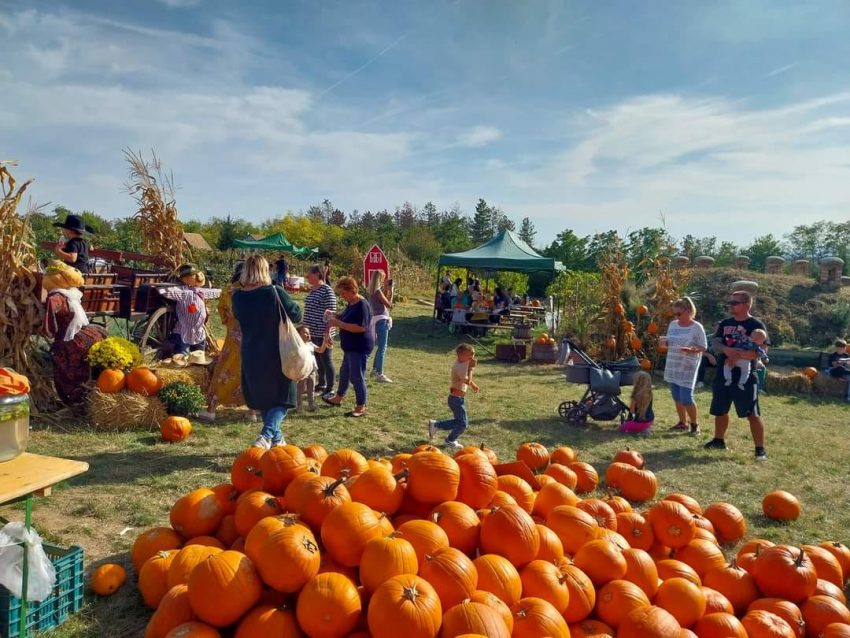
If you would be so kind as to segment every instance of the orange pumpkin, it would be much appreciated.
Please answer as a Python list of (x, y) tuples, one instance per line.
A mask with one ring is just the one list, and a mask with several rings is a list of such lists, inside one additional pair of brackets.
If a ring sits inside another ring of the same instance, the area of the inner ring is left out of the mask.
[(674, 501), (661, 501), (653, 506), (650, 511), (650, 522), (652, 526), (655, 539), (666, 546), (674, 548), (683, 547), (691, 541), (694, 535), (695, 525), (692, 514), (682, 505)]
[(804, 550), (814, 565), (818, 580), (822, 579), (831, 583), (840, 589), (844, 587), (845, 576), (840, 564), (833, 554), (820, 546), (804, 545), (800, 548)]
[(621, 579), (626, 575), (627, 565), (622, 550), (611, 540), (600, 538), (586, 543), (579, 548), (573, 559), (574, 564), (588, 575), (594, 584), (598, 587), (613, 580)]
[(532, 471), (536, 471), (545, 467), (549, 462), (550, 456), (546, 447), (539, 443), (533, 442), (528, 442), (520, 445), (516, 453), (516, 459), (526, 463)]
[(638, 305), (636, 309), (636, 313), (640, 316), (645, 314), (649, 311), (646, 305)]
[(807, 636), (820, 636), (827, 626), (834, 623), (850, 624), (850, 610), (843, 604), (831, 597), (820, 595), (815, 595), (810, 597), (799, 606), (806, 626)]
[(365, 472), (369, 467), (367, 459), (363, 455), (356, 451), (351, 449), (343, 448), (335, 451), (327, 456), (322, 463), (321, 472), (322, 476), (328, 476), (336, 479), (343, 478), (351, 478)]
[(630, 339), (630, 345), (632, 349), (632, 350), (636, 351), (640, 350), (643, 344), (641, 339), (635, 336)]
[(654, 604), (664, 609), (672, 614), (682, 627), (690, 627), (706, 612), (706, 596), (703, 590), (698, 586), (686, 579), (675, 577), (662, 582), (657, 591), (653, 600)]
[(192, 427), (191, 423), (187, 418), (178, 416), (168, 416), (160, 425), (161, 437), (163, 441), (172, 442), (178, 442), (187, 438), (192, 433)]
[(170, 588), (163, 597), (157, 609), (149, 621), (144, 634), (145, 638), (164, 638), (173, 629), (185, 623), (195, 620), (196, 616), (190, 605), (187, 584), (182, 584)]
[(218, 527), (224, 515), (218, 498), (212, 490), (205, 488), (199, 488), (185, 495), (176, 501), (170, 510), (170, 521), (173, 528), (185, 538), (190, 538), (197, 536), (213, 534)]
[(646, 551), (633, 548), (627, 548), (621, 551), (626, 562), (626, 570), (623, 579), (638, 585), (646, 594), (651, 600), (655, 595), (659, 586), (659, 578), (657, 568), (652, 558)]
[(816, 368), (812, 367), (807, 367), (803, 369), (803, 375), (810, 379), (814, 379), (817, 375), (818, 374), (818, 370)]
[(846, 578), (850, 578), (850, 548), (841, 543), (826, 541), (819, 544), (819, 546), (825, 549), (834, 555), (838, 561)]
[(449, 539), (445, 531), (431, 520), (409, 520), (398, 526), (398, 531), (403, 539), (407, 540), (413, 547), (417, 557), (418, 564), (421, 565), (427, 554), (434, 554), (438, 549), (449, 547)]
[(314, 531), (320, 530), (328, 514), (341, 504), (351, 502), (351, 496), (344, 484), (345, 478), (335, 478), (327, 476), (319, 476), (301, 475), (290, 483), (284, 496), (284, 501), (288, 510), (296, 512)]
[(165, 638), (222, 638), (219, 631), (205, 623), (195, 621), (191, 621), (180, 625), (174, 628), (166, 634)]
[(719, 547), (714, 543), (705, 539), (695, 538), (685, 546), (677, 549), (674, 554), (676, 559), (690, 566), (698, 575), (702, 580), (709, 570), (723, 568), (726, 564), (725, 558)]
[(160, 552), (148, 559), (138, 573), (138, 589), (146, 606), (156, 609), (169, 588), (167, 584), (168, 570), (177, 550), (169, 550)]
[(628, 581), (622, 580), (612, 580), (598, 590), (596, 604), (596, 617), (612, 627), (617, 628), (628, 613), (641, 607), (646, 607), (650, 605), (649, 599), (640, 587)]
[(364, 503), (374, 510), (391, 515), (396, 513), (401, 506), (404, 495), (404, 487), (389, 470), (381, 466), (374, 466), (354, 478), (348, 488), (352, 501)]
[(249, 612), (240, 622), (233, 638), (256, 638), (260, 636), (289, 636), (293, 637), (301, 635), (294, 612), (286, 606), (274, 606), (270, 604), (260, 604)]
[(481, 521), (473, 509), (463, 503), (455, 501), (445, 501), (432, 510), (429, 519), (433, 521), (445, 531), (451, 546), (468, 555), (473, 555), (479, 543)]
[(404, 574), (414, 574), (418, 572), (419, 566), (415, 550), (410, 542), (404, 539), (398, 531), (388, 536), (374, 539), (368, 542), (361, 557), (359, 574), (361, 582), (368, 592), (374, 592), (381, 585), (392, 577)]
[(699, 636), (733, 638), (748, 638), (747, 631), (741, 623), (734, 615), (726, 613), (713, 613), (705, 615), (696, 622), (692, 629)]
[(144, 396), (153, 396), (161, 389), (162, 385), (161, 381), (150, 368), (140, 367), (132, 370), (126, 377), (126, 386), (129, 391), (140, 394)]
[[(362, 612), (362, 602), (356, 587), (350, 579), (338, 573), (329, 572), (320, 574), (308, 582), (299, 594), (296, 607), (296, 615), (298, 623), (304, 632), (312, 636), (345, 636), (354, 629)], [(392, 628), (398, 631), (398, 625)]]
[(573, 506), (563, 505), (554, 508), (547, 519), (547, 525), (554, 531), (561, 541), (565, 552), (569, 554), (575, 554), (583, 544), (597, 538), (599, 527), (595, 519), (585, 512)]
[[(554, 480), (543, 486), (534, 499), (532, 513), (544, 519), (548, 518), (554, 508), (563, 505), (568, 505), (575, 506), (579, 504), (580, 500), (571, 489)], [(610, 506), (605, 505), (610, 510)]]
[(675, 617), (665, 610), (656, 606), (648, 606), (635, 609), (628, 613), (622, 620), (618, 628), (617, 634), (618, 638), (665, 638), (678, 636), (681, 627)]
[(504, 557), (494, 554), (484, 554), (473, 560), (478, 576), (478, 589), (491, 593), (503, 601), (506, 605), (511, 606), (520, 600), (522, 592), (521, 578), (516, 568)]
[(612, 627), (598, 620), (591, 619), (587, 619), (580, 622), (571, 624), (569, 626), (572, 638), (613, 638), (615, 631)]
[(135, 570), (137, 574), (148, 559), (162, 551), (178, 549), (182, 546), (183, 541), (179, 534), (170, 528), (164, 527), (156, 527), (144, 531), (135, 539), (131, 552), (131, 559)]
[(450, 547), (437, 550), (434, 554), (426, 555), (424, 561), (419, 567), (419, 575), (430, 583), (434, 588), (439, 596), (442, 607), (447, 610), (470, 596), (477, 589), (478, 581), (478, 574), (474, 563), (457, 549)]
[(643, 358), (639, 360), (639, 362), (640, 368), (645, 371), (649, 371), (652, 367), (652, 361), (646, 358)]
[(240, 536), (247, 538), (253, 527), (263, 519), (267, 517), (273, 517), (282, 514), (283, 509), (278, 498), (266, 492), (260, 491), (252, 491), (244, 494), (239, 498), (234, 516), (236, 529)]
[(317, 460), (320, 464), (327, 458), (328, 454), (327, 450), (321, 444), (312, 444), (301, 449), (307, 458), (311, 458)]
[(100, 566), (93, 571), (91, 578), (91, 586), (93, 591), (100, 596), (110, 596), (122, 586), (126, 579), (126, 570), (120, 565), (112, 563), (108, 563)]
[(231, 483), (236, 490), (241, 493), (246, 491), (262, 489), (263, 481), (261, 466), (261, 460), (266, 451), (264, 448), (251, 447), (240, 453), (235, 459), (231, 468)]
[(494, 468), (484, 452), (477, 448), (477, 455), (468, 454), (455, 459), (459, 470), (459, 483), (456, 500), (476, 509), (484, 507), (491, 501), (498, 487), (498, 478)]
[(510, 638), (511, 634), (505, 622), (496, 610), (482, 603), (468, 600), (451, 607), (444, 615), (441, 630), (441, 636), (481, 635), (494, 638)]
[(548, 476), (554, 478), (555, 480), (571, 490), (575, 490), (578, 480), (576, 473), (567, 466), (559, 462), (551, 462), (544, 472), (543, 476)]
[(658, 324), (653, 321), (650, 321), (646, 329), (648, 334), (653, 335), (657, 334), (658, 332)]
[(391, 578), (380, 586), (373, 594), (369, 602), (367, 615), (369, 630), (372, 638), (397, 638), (402, 627), (409, 636), (437, 636), (442, 622), (443, 613), (441, 603), (436, 591), (427, 581), (417, 575), (405, 574)]
[(252, 562), (242, 553), (228, 550), (211, 555), (192, 570), (188, 583), (189, 599), (193, 611), (201, 620), (216, 627), (225, 627), (234, 623), (238, 620), (259, 601), (262, 590), (262, 582)]
[(619, 486), (619, 490), (623, 497), (634, 502), (645, 502), (653, 499), (657, 491), (657, 477), (650, 471), (629, 466), (624, 472)]
[(741, 622), (748, 635), (753, 637), (786, 638), (796, 638), (796, 634), (786, 621), (774, 614), (763, 610), (754, 610), (749, 612), (741, 618)]
[[(254, 562), (264, 583), (275, 590), (284, 593), (294, 593), (300, 590), (308, 581), (319, 573), (321, 560), (318, 544), (312, 532), (302, 524), (282, 524), (270, 532), (262, 542), (257, 553), (259, 558)], [(281, 569), (280, 565), (286, 565), (286, 569)], [(252, 538), (249, 534), (247, 545)]]
[(190, 545), (179, 550), (172, 559), (168, 568), (167, 583), (169, 589), (182, 584), (188, 584), (190, 575), (194, 568), (209, 557), (213, 555), (221, 552), (221, 550), (215, 547), (200, 545)]
[(599, 480), (598, 474), (593, 466), (587, 463), (579, 461), (573, 461), (567, 465), (576, 475), (577, 479), (575, 490), (578, 493), (588, 493), (593, 491), (598, 484)]
[(804, 550), (786, 545), (778, 545), (761, 550), (752, 570), (757, 586), (765, 597), (783, 598), (793, 602), (798, 603), (812, 596), (817, 586), (817, 573), (814, 565)]
[(460, 471), (457, 462), (452, 458), (439, 452), (422, 452), (413, 455), (408, 461), (408, 490), (412, 498), (421, 503), (434, 505), (449, 500), (456, 500), (460, 479)]
[(680, 493), (672, 493), (663, 497), (662, 500), (669, 501), (674, 501), (684, 505), (687, 510), (696, 515), (702, 515), (703, 511), (698, 501), (692, 497), (688, 495)]
[(359, 564), (361, 557), (367, 543), (375, 538), (379, 538), (383, 533), (378, 515), (366, 505), (360, 503), (348, 502), (338, 506), (329, 513), (322, 524), (321, 529), (322, 544), (335, 561), (345, 566), (354, 567)]
[(565, 579), (559, 568), (555, 564), (540, 560), (534, 560), (529, 563), (521, 570), (520, 575), (523, 596), (540, 598), (552, 604), (559, 613), (563, 614), (569, 602), (570, 592)]
[(746, 522), (740, 511), (734, 506), (728, 503), (713, 503), (703, 511), (703, 516), (711, 522), (715, 531), (715, 535), (720, 543), (724, 545), (728, 544), (732, 544), (743, 538), (746, 532)]
[(617, 527), (618, 531), (626, 540), (630, 547), (648, 551), (654, 543), (654, 534), (651, 526), (642, 515), (636, 512), (623, 512), (617, 514)]
[(730, 563), (722, 567), (708, 570), (703, 581), (705, 585), (721, 593), (732, 603), (735, 614), (739, 616), (743, 615), (751, 604), (760, 596), (755, 580), (752, 575), (738, 566), (733, 559)]
[(495, 509), (484, 519), (481, 526), (480, 541), (480, 550), (486, 553), (495, 553), (505, 556), (513, 565), (520, 567), (533, 560), (538, 552), (540, 542), (538, 533), (534, 522), (530, 515), (517, 505), (507, 505)]
[(775, 520), (798, 520), (801, 511), (801, 507), (797, 498), (791, 493), (781, 490), (775, 490), (764, 497), (762, 505), (763, 511), (766, 516)]
[(534, 559), (545, 560), (551, 562), (561, 561), (564, 557), (563, 547), (560, 540), (552, 530), (544, 525), (536, 524), (540, 540), (540, 549)]
[(577, 460), (578, 456), (576, 452), (573, 448), (566, 446), (561, 446), (556, 448), (551, 452), (550, 459), (550, 463), (555, 464), (567, 465), (573, 461)]
[(537, 638), (544, 636), (551, 638), (569, 638), (570, 634), (566, 621), (551, 604), (539, 598), (525, 597), (511, 607), (514, 620), (514, 627), (511, 638)]
[(105, 369), (98, 375), (97, 384), (98, 389), (104, 393), (116, 393), (125, 389), (126, 385), (126, 376), (123, 371), (114, 369)]
[(266, 452), (261, 458), (260, 467), (263, 478), (263, 491), (278, 495), (283, 494), (291, 481), (307, 470), (307, 458), (299, 447), (292, 445), (284, 445), (274, 447)]
[(557, 565), (563, 575), (564, 581), (569, 592), (569, 601), (563, 616), (568, 623), (574, 623), (586, 619), (592, 612), (596, 603), (596, 590), (590, 578), (576, 566), (564, 561)]

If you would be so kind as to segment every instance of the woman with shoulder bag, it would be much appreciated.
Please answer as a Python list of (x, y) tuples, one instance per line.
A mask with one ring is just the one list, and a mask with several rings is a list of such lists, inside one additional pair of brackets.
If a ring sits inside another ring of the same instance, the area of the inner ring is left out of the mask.
[(242, 368), (241, 372), (242, 390), (248, 407), (260, 411), (263, 422), (262, 430), (253, 446), (268, 449), (273, 446), (286, 445), (280, 427), (289, 409), (295, 406), (295, 396), (296, 382), (283, 375), (280, 353), (280, 336), (279, 327), (281, 320), (287, 318), (294, 324), (302, 320), (302, 311), (283, 289), (272, 285), (268, 261), (260, 255), (251, 255), (244, 263), (240, 282), (241, 288), (233, 292), (232, 304), (233, 314), (239, 323), (242, 333), (241, 352)]

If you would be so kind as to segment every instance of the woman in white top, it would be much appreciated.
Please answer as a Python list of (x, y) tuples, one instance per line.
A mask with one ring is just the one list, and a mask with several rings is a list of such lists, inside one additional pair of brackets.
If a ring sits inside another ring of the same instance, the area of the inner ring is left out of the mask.
[(676, 319), (669, 325), (666, 337), (667, 345), (667, 355), (664, 376), (664, 380), (669, 384), (678, 416), (678, 423), (670, 429), (676, 431), (688, 431), (694, 435), (699, 433), (697, 410), (693, 394), (702, 353), (706, 350), (707, 344), (706, 334), (702, 325), (694, 320), (696, 309), (690, 297), (684, 297), (674, 302), (673, 308)]

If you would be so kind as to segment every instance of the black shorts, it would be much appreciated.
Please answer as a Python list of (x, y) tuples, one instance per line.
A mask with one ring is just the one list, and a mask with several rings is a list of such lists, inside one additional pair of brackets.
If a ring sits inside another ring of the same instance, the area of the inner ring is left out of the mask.
[(751, 374), (745, 384), (743, 390), (738, 387), (739, 369), (735, 368), (733, 372), (733, 379), (731, 385), (727, 386), (722, 374), (716, 375), (712, 387), (712, 397), (709, 414), (713, 416), (723, 416), (728, 414), (733, 403), (734, 403), (738, 418), (746, 418), (752, 416), (761, 417), (758, 400), (758, 386), (756, 374)]

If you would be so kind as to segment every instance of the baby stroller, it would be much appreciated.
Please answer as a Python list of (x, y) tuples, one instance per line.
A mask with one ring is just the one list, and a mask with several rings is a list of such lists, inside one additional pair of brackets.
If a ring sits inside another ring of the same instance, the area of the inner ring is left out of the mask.
[(558, 408), (559, 415), (572, 425), (584, 425), (589, 418), (594, 421), (611, 421), (619, 417), (620, 423), (624, 422), (628, 415), (628, 406), (619, 398), (622, 386), (629, 386), (633, 384), (634, 375), (640, 368), (637, 357), (630, 357), (612, 362), (596, 362), (572, 341), (566, 339), (562, 345), (562, 352), (568, 350), (582, 361), (576, 364), (570, 356), (563, 357), (565, 364), (564, 369), (567, 382), (587, 384), (588, 388), (580, 400), (576, 401), (571, 400), (562, 402)]

